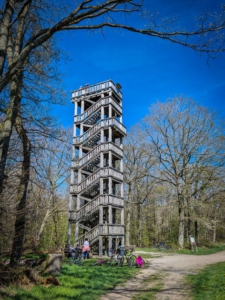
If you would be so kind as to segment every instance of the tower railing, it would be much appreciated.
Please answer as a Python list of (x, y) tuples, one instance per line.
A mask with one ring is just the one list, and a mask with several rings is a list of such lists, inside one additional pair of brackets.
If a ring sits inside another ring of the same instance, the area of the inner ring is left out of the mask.
[(120, 235), (124, 234), (124, 225), (112, 224), (114, 225), (104, 224), (102, 225), (98, 225), (92, 229), (88, 232), (78, 238), (75, 242), (75, 244), (83, 245), (85, 238), (88, 238), (89, 241), (92, 242), (100, 235)]
[(122, 96), (122, 94), (120, 90), (115, 86), (111, 80), (107, 80), (109, 81), (102, 82), (98, 84), (89, 86), (90, 85), (87, 85), (83, 87), (82, 86), (79, 90), (72, 92), (72, 100), (73, 100), (82, 96), (86, 96), (95, 93), (95, 94), (102, 91), (102, 90), (106, 90), (110, 88), (112, 88), (121, 98)]
[(103, 120), (102, 120), (97, 123), (92, 127), (86, 131), (83, 135), (76, 137), (73, 138), (73, 143), (76, 144), (80, 144), (84, 142), (86, 140), (91, 137), (93, 137), (94, 134), (102, 128), (112, 126), (114, 126), (121, 130), (124, 135), (126, 134), (126, 127), (120, 122), (115, 118), (108, 118)]
[(123, 206), (123, 202), (122, 198), (116, 196), (110, 195), (99, 195), (95, 198), (90, 202), (89, 202), (80, 208), (80, 210), (76, 212), (76, 221), (78, 221), (84, 216), (91, 213), (91, 212), (97, 210), (95, 209), (99, 207), (99, 205), (105, 205), (110, 204), (116, 206)]
[(82, 167), (80, 166), (85, 167), (87, 163), (88, 163), (93, 159), (95, 159), (98, 155), (99, 157), (100, 152), (108, 151), (112, 151), (116, 153), (118, 156), (122, 157), (123, 155), (123, 151), (120, 147), (115, 144), (111, 142), (106, 142), (108, 143), (102, 143), (96, 146), (84, 156), (81, 158), (75, 159), (73, 160), (72, 158), (72, 167), (75, 168)]
[(77, 122), (82, 122), (90, 116), (92, 116), (100, 107), (104, 105), (111, 104), (117, 109), (119, 113), (122, 113), (122, 108), (114, 99), (110, 97), (106, 97), (101, 99), (86, 110), (83, 114), (77, 115), (74, 117), (74, 121)]
[(104, 168), (98, 169), (97, 171), (90, 175), (86, 178), (79, 184), (72, 184), (71, 182), (71, 192), (74, 193), (80, 193), (90, 185), (92, 184), (101, 177), (113, 177), (120, 181), (123, 181), (123, 173), (111, 167), (106, 167)]

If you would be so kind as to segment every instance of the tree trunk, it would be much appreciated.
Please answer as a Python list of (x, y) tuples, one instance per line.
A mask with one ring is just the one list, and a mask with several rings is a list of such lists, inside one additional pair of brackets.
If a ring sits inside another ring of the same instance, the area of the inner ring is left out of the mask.
[(183, 202), (181, 198), (179, 201), (179, 233), (178, 242), (180, 249), (183, 249), (184, 243), (184, 211)]
[(53, 213), (54, 231), (55, 239), (54, 243), (55, 245), (55, 249), (58, 249), (59, 245), (58, 229), (58, 219), (57, 212)]
[(10, 1), (6, 1), (6, 5), (3, 12), (0, 24), (0, 76), (2, 76), (5, 63), (6, 52), (8, 41), (10, 26), (11, 21), (13, 16), (15, 4), (16, 1), (14, 0), (8, 0)]
[(23, 154), (22, 173), (20, 179), (20, 183), (17, 192), (17, 197), (19, 201), (16, 210), (16, 215), (15, 230), (12, 249), (11, 258), (11, 264), (13, 265), (15, 262), (15, 258), (19, 259), (22, 253), (23, 249), (23, 245), (25, 232), (26, 216), (26, 203), (27, 197), (28, 187), (30, 176), (30, 162), (31, 146), (29, 138), (27, 136), (26, 131), (23, 126), (21, 117), (18, 116), (15, 124), (17, 132), (19, 136), (22, 141), (23, 147)]
[(127, 212), (126, 225), (126, 245), (128, 245), (129, 247), (130, 243), (130, 231), (131, 221), (130, 223), (131, 217), (131, 203), (128, 199), (127, 205), (127, 209), (126, 207)]
[(141, 205), (139, 204), (137, 204), (137, 220), (138, 224), (137, 237), (138, 247), (142, 247), (142, 225), (141, 210)]
[(199, 243), (199, 234), (198, 221), (196, 220), (194, 224), (195, 224), (195, 239), (198, 246)]
[(129, 182), (128, 197), (127, 205), (126, 212), (127, 210), (126, 226), (125, 225), (126, 229), (126, 245), (130, 246), (130, 235), (131, 219), (131, 192), (132, 194), (131, 189), (131, 185)]
[(0, 196), (3, 190), (3, 185), (5, 173), (6, 163), (9, 147), (10, 140), (12, 132), (13, 127), (18, 114), (21, 98), (21, 84), (22, 76), (21, 73), (18, 77), (14, 77), (11, 84), (11, 93), (10, 102), (8, 108), (6, 112), (6, 117), (4, 123), (1, 125), (0, 130)]
[(216, 234), (217, 232), (216, 223), (214, 223), (213, 230), (213, 243), (216, 243)]
[(44, 229), (46, 224), (48, 219), (49, 219), (49, 218), (51, 214), (50, 209), (48, 208), (45, 214), (45, 216), (41, 224), (38, 234), (37, 239), (39, 245)]
[[(45, 214), (45, 216), (42, 222), (39, 230), (37, 240), (38, 238), (38, 243), (40, 243), (41, 238), (45, 227), (48, 220), (52, 213), (53, 204), (53, 197), (54, 197), (53, 193), (54, 193), (52, 188), (51, 188), (49, 200), (49, 204)], [(51, 206), (52, 208), (50, 208)]]
[(213, 243), (216, 243), (216, 239), (217, 229), (217, 224), (216, 226), (217, 222), (216, 207), (215, 209), (214, 217), (213, 226)]
[(154, 228), (153, 226), (154, 230), (154, 243), (155, 245), (158, 241), (159, 243), (159, 239), (157, 231), (157, 222), (156, 218), (157, 220), (156, 215), (156, 208), (154, 204), (153, 222)]
[(188, 214), (187, 218), (188, 216), (187, 225), (187, 237), (186, 238), (188, 243), (189, 241), (189, 237), (191, 234), (191, 223), (190, 214), (188, 210)]
[[(32, 1), (28, 1), (24, 4), (17, 21), (18, 25), (16, 35), (13, 31), (10, 25), (13, 16), (16, 0), (8, 0), (4, 9), (3, 16), (0, 23), (0, 79), (4, 68), (6, 53), (8, 56), (8, 64), (7, 68), (11, 68), (15, 61), (19, 56), (21, 52), (22, 47), (25, 34), (24, 35), (23, 28), (26, 20), (25, 16), (26, 16), (29, 10)], [(10, 140), (12, 131), (14, 125), (20, 108), (20, 104), (22, 96), (23, 70), (22, 72), (23, 62), (20, 68), (16, 68), (15, 74), (13, 75), (9, 81), (10, 83), (10, 101), (8, 106), (6, 110), (6, 117), (4, 122), (0, 128), (0, 196), (2, 194), (5, 172), (5, 170)], [(21, 136), (20, 137), (22, 141), (25, 138)], [(20, 130), (25, 131), (22, 127)], [(27, 141), (23, 141), (24, 145)], [(20, 134), (24, 135), (22, 132)]]

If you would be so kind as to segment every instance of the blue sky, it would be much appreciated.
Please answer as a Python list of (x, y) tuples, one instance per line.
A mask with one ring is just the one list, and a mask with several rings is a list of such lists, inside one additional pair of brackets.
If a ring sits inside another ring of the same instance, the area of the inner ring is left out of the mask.
[[(123, 123), (128, 129), (148, 114), (150, 105), (158, 100), (163, 101), (178, 95), (182, 95), (186, 97), (191, 97), (203, 105), (212, 109), (221, 111), (225, 116), (225, 53), (219, 54), (216, 60), (211, 59), (207, 65), (207, 56), (198, 54), (192, 50), (170, 42), (121, 30), (106, 29), (104, 33), (96, 32), (79, 31), (72, 33), (59, 35), (59, 46), (70, 56), (70, 61), (65, 64), (64, 62), (59, 63), (59, 68), (64, 74), (63, 84), (68, 96), (68, 105), (54, 111), (66, 127), (73, 124), (73, 104), (70, 103), (71, 91), (76, 89), (88, 83), (93, 84), (110, 79), (122, 85), (123, 99)], [(164, 16), (172, 17), (174, 13), (179, 14), (180, 26), (186, 26), (191, 28), (193, 24), (192, 17), (200, 11), (213, 11), (217, 9), (221, 1), (209, 0), (169, 0), (159, 0), (155, 6), (155, 1), (145, 0), (145, 6), (149, 9), (160, 12), (159, 17)], [(141, 27), (141, 23), (138, 17), (133, 16), (131, 20), (134, 25)]]

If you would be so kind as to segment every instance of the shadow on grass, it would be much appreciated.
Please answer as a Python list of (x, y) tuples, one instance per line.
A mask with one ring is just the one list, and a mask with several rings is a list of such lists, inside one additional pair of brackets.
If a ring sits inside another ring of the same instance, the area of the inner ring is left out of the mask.
[(87, 264), (81, 267), (76, 265), (69, 266), (68, 264), (63, 264), (61, 271), (61, 275), (57, 277), (60, 282), (61, 286), (47, 286), (39, 285), (33, 286), (30, 290), (19, 288), (14, 288), (13, 292), (9, 290), (4, 290), (3, 294), (0, 294), (4, 300), (52, 300), (50, 299), (59, 300), (96, 300), (103, 294), (107, 293), (107, 291), (113, 289), (117, 284), (122, 284), (137, 273), (139, 270), (135, 268), (128, 268), (127, 266), (121, 267), (112, 267), (107, 265), (101, 266), (91, 266)]

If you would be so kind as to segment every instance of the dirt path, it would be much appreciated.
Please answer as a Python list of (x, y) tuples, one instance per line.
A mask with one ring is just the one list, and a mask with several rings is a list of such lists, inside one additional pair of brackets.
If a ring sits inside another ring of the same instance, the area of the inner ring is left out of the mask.
[(158, 274), (162, 274), (163, 278), (164, 284), (163, 288), (157, 293), (156, 298), (158, 300), (190, 300), (190, 290), (189, 285), (185, 284), (184, 277), (188, 274), (196, 274), (198, 270), (210, 264), (225, 261), (225, 251), (223, 251), (218, 253), (204, 256), (186, 255), (172, 254), (174, 255), (166, 255), (149, 259), (150, 263), (149, 267), (144, 269), (135, 277), (125, 283), (124, 286), (118, 286), (111, 292), (101, 297), (100, 300), (127, 300), (131, 299), (134, 295), (145, 290), (148, 291), (154, 287), (150, 284), (146, 284), (145, 280), (151, 276)]

